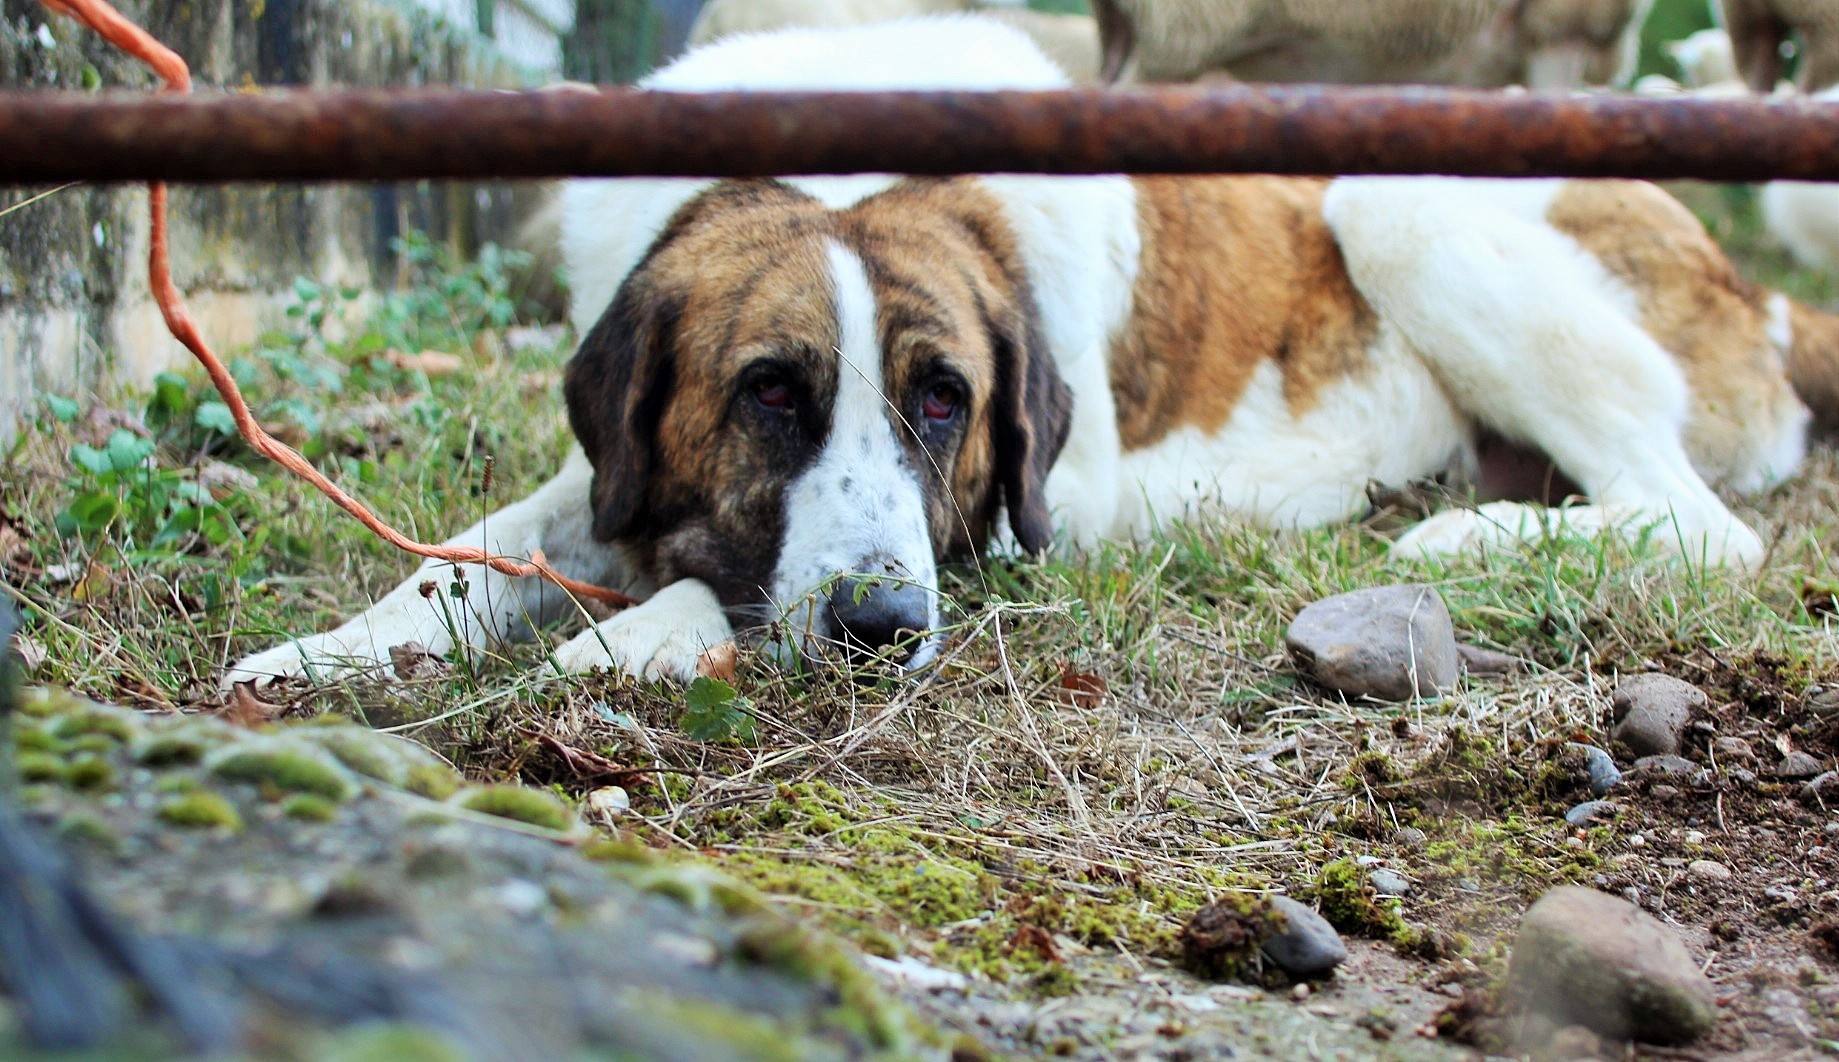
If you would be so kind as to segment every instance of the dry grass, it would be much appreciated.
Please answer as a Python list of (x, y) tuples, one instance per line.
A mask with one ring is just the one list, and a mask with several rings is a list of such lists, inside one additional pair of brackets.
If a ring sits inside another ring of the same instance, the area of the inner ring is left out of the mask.
[[(755, 724), (752, 744), (694, 742), (682, 730), (683, 692), (609, 679), (546, 680), (534, 666), (541, 649), (515, 646), (412, 682), (290, 692), (287, 712), (340, 711), (424, 740), (475, 775), (552, 784), (573, 797), (617, 780), (632, 796), (632, 813), (610, 825), (658, 846), (706, 853), (860, 935), (899, 934), (903, 946), (1000, 976), (1016, 966), (1010, 930), (1036, 921), (1084, 946), (1125, 951), (1134, 961), (1167, 953), (1167, 930), (1199, 901), (1225, 890), (1306, 889), (1329, 860), (1388, 847), (1395, 828), (1411, 823), (1439, 839), (1511, 849), (1512, 859), (1452, 862), (1449, 878), (1485, 876), (1479, 893), (1427, 890), (1438, 928), (1488, 927), (1545, 884), (1589, 869), (1532, 780), (1553, 743), (1578, 735), (1602, 739), (1613, 675), (1699, 652), (1740, 663), (1761, 652), (1794, 662), (1809, 679), (1839, 673), (1832, 618), (1808, 613), (1804, 585), (1839, 580), (1839, 460), (1826, 451), (1799, 481), (1755, 503), (1750, 515), (1776, 545), (1767, 571), (1755, 578), (1685, 567), (1616, 541), (1563, 541), (1447, 566), (1391, 565), (1373, 528), (1276, 535), (1227, 523), (1173, 528), (1150, 542), (1037, 565), (990, 561), (952, 574), (957, 627), (942, 662), (919, 681), (790, 672), (750, 657), (735, 684)], [(49, 417), (7, 457), (0, 499), (17, 542), (6, 559), (9, 590), (29, 608), (41, 680), (158, 710), (215, 711), (214, 677), (229, 658), (359, 609), (411, 567), (300, 487), (254, 466), (260, 484), (234, 500), (266, 538), (212, 547), (189, 539), (156, 551), (112, 532), (66, 538), (54, 520), (73, 493), (67, 448), (108, 435), (105, 411), (137, 408), (115, 395), (66, 424)], [(462, 375), (436, 380), (394, 376), (363, 392), (318, 396), (320, 456), (411, 533), (434, 538), (540, 482), (566, 435), (552, 372), (561, 349), (478, 342)], [(1472, 683), (1440, 702), (1397, 706), (1346, 702), (1302, 685), (1282, 652), (1282, 630), (1301, 605), (1330, 593), (1404, 579), (1439, 586), (1466, 638), (1527, 660), (1527, 675)], [(211, 457), (167, 443), (159, 456), (168, 468), (201, 468)], [(370, 355), (337, 343), (307, 351), (349, 369)], [(1083, 906), (1119, 927), (1109, 938), (1061, 908)], [(945, 899), (912, 884), (924, 866), (948, 877)], [(486, 454), (496, 465), (490, 497), (480, 490)]]

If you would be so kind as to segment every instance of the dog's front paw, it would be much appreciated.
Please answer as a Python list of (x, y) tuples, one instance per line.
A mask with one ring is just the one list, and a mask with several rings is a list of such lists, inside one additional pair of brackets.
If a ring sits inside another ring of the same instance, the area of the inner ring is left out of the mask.
[(362, 676), (376, 678), (389, 678), (390, 664), (387, 655), (379, 657), (365, 638), (362, 645), (348, 644), (335, 631), (286, 642), (245, 658), (228, 669), (222, 679), (221, 687), (226, 690), (237, 684), (250, 683), (260, 686), (287, 680), (308, 679), (315, 681), (330, 681)]
[(563, 673), (578, 673), (606, 667), (646, 681), (670, 680), (688, 682), (713, 667), (705, 659), (721, 660), (734, 635), (717, 597), (704, 583), (686, 579), (668, 587), (640, 605), (630, 608), (575, 637), (555, 652), (555, 663)]

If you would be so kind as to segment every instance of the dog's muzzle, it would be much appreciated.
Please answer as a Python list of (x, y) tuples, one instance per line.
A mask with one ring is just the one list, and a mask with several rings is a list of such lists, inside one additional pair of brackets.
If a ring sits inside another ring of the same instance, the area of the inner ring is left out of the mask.
[(912, 661), (932, 623), (932, 592), (923, 586), (889, 576), (853, 575), (838, 580), (825, 605), (832, 636), (851, 660), (882, 658), (904, 665)]

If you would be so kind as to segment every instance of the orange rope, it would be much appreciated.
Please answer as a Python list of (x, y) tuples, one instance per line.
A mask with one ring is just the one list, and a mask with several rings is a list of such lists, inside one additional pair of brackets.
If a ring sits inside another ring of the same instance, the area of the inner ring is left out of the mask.
[[(253, 415), (229, 371), (202, 339), (171, 277), (167, 241), (167, 189), (163, 183), (150, 184), (151, 248), (149, 268), (152, 291), (170, 333), (195, 355), (233, 415), (238, 431), (253, 449), (309, 483), (385, 541), (407, 553), (456, 564), (479, 564), (513, 577), (541, 576), (575, 596), (622, 608), (636, 604), (631, 597), (617, 591), (566, 578), (549, 565), (539, 551), (527, 562), (469, 547), (423, 544), (403, 535), (317, 470), (302, 454), (267, 433)], [(40, 0), (48, 9), (79, 19), (118, 48), (146, 64), (165, 82), (165, 91), (184, 94), (191, 90), (190, 73), (183, 59), (102, 0)]]

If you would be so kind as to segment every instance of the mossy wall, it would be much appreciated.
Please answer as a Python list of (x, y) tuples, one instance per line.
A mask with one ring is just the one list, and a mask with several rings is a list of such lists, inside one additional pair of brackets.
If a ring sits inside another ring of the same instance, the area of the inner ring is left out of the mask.
[[(174, 191), (173, 268), (208, 336), (219, 348), (247, 344), (277, 320), (296, 275), (367, 287), (390, 284), (396, 269), (389, 242), (404, 230), (420, 228), (467, 250), (486, 240), (510, 241), (520, 214), (519, 196), (508, 186), (420, 183), (370, 186), (187, 187)], [(187, 356), (167, 335), (145, 293), (146, 194), (138, 188), (94, 188), (69, 187), (0, 216), (0, 441), (6, 440), (39, 393), (87, 390), (110, 376), (144, 380)], [(120, 9), (188, 59), (202, 92), (280, 85), (411, 86), (415, 85), (520, 86), (557, 73), (512, 63), (472, 27), (408, 0), (117, 0)], [(151, 76), (71, 20), (49, 16), (38, 0), (0, 0), (0, 89), (151, 88)], [(0, 212), (49, 190), (0, 188)]]

